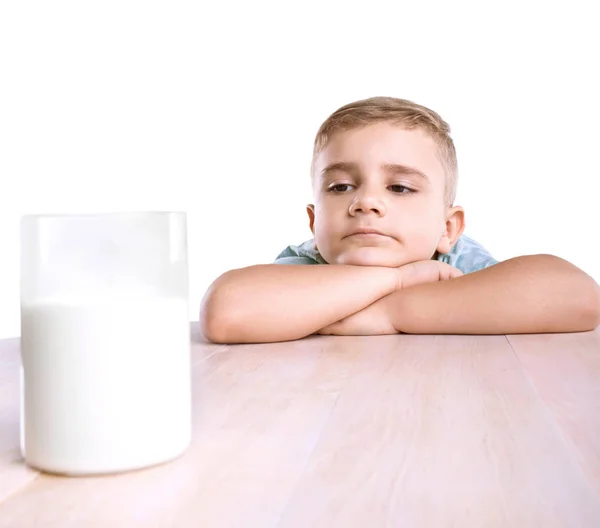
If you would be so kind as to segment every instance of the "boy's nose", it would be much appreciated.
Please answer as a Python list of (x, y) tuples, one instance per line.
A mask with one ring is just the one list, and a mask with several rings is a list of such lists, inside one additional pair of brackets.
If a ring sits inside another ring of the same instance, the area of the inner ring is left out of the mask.
[(350, 206), (349, 211), (350, 215), (353, 216), (360, 213), (364, 214), (373, 213), (380, 216), (384, 216), (387, 210), (384, 201), (373, 194), (367, 195), (357, 196)]

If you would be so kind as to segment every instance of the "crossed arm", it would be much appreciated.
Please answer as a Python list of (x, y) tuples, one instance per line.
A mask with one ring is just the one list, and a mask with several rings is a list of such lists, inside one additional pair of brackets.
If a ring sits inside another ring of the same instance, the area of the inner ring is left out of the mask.
[(320, 330), (320, 334), (351, 335), (372, 335), (386, 333), (446, 334), (506, 334), (572, 332), (592, 330), (600, 324), (600, 287), (592, 278), (567, 261), (551, 255), (533, 255), (514, 258), (477, 272), (447, 281), (423, 283), (404, 289), (384, 297), (360, 311)]
[(429, 282), (403, 287), (398, 275), (404, 269), (374, 268), (355, 266), (300, 266), (272, 265), (256, 266), (228, 272), (214, 282), (203, 300), (200, 317), (203, 333), (211, 341), (226, 343), (272, 342), (298, 339), (315, 333), (341, 335), (374, 335), (400, 333), (455, 334), (486, 334), (572, 332), (592, 330), (600, 324), (600, 287), (589, 275), (567, 261), (551, 255), (534, 255), (514, 258), (477, 272), (448, 280)]

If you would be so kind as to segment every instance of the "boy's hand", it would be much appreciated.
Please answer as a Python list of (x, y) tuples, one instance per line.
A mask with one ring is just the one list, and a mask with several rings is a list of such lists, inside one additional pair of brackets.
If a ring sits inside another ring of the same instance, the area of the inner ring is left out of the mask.
[(388, 300), (390, 295), (375, 302), (369, 306), (349, 316), (318, 331), (317, 334), (325, 335), (360, 336), (385, 335), (394, 334), (398, 333), (396, 329), (392, 324), (389, 316), (388, 307)]
[[(339, 321), (321, 329), (317, 333), (323, 335), (381, 335), (398, 333), (390, 319), (389, 308), (390, 296), (386, 296), (363, 309)], [(462, 272), (454, 267), (442, 262), (431, 260), (422, 260), (399, 267), (399, 281), (398, 288), (400, 289), (419, 284), (431, 282), (443, 281), (462, 276)]]
[(404, 265), (398, 268), (399, 274), (399, 289), (406, 288), (417, 284), (442, 281), (462, 276), (463, 274), (460, 270), (448, 264), (435, 260), (423, 260)]

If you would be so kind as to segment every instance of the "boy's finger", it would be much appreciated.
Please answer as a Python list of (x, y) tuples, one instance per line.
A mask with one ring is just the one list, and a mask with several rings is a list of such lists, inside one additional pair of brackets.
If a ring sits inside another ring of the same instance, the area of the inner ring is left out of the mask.
[(451, 271), (451, 275), (453, 279), (454, 278), (459, 277), (463, 275), (463, 272), (457, 268), (453, 268)]

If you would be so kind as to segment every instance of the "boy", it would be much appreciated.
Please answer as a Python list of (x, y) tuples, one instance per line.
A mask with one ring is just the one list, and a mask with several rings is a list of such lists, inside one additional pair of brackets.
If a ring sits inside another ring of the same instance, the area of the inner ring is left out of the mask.
[(464, 209), (454, 205), (457, 182), (456, 154), (447, 123), (434, 111), (406, 100), (378, 97), (347, 104), (332, 114), (319, 129), (315, 141), (311, 175), (315, 203), (306, 206), (313, 238), (297, 247), (289, 245), (272, 264), (252, 266), (227, 272), (214, 281), (203, 299), (200, 318), (203, 334), (210, 340), (221, 343), (268, 342), (299, 339), (312, 334), (375, 335), (399, 333), (496, 334), (587, 331), (600, 324), (600, 288), (590, 276), (568, 262), (552, 255), (529, 255), (498, 262), (479, 244), (464, 236)]

